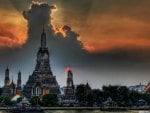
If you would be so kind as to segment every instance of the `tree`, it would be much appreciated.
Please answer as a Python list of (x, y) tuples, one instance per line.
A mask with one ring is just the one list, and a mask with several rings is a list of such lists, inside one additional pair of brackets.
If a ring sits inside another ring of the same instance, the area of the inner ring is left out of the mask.
[(76, 94), (75, 94), (77, 99), (80, 104), (80, 106), (92, 106), (93, 104), (93, 95), (92, 91), (89, 86), (83, 84), (79, 84), (81, 85), (78, 85), (76, 90)]
[(85, 88), (84, 84), (79, 84), (81, 85), (78, 85), (76, 90), (76, 94), (75, 94), (77, 99), (81, 104), (85, 104)]
[(0, 88), (0, 95), (2, 95), (2, 88)]
[(11, 101), (11, 98), (9, 96), (5, 96), (4, 98), (3, 96), (3, 101), (5, 105), (9, 105)]
[(142, 99), (141, 98), (141, 94), (135, 91), (130, 91), (130, 97), (129, 97), (132, 103), (132, 106), (136, 106), (138, 102), (138, 100)]
[(35, 96), (31, 98), (30, 101), (31, 105), (37, 105), (41, 103), (40, 100), (41, 99), (37, 96)]
[(142, 93), (141, 99), (143, 99), (148, 103), (146, 104), (150, 105), (150, 94), (145, 94), (147, 93), (143, 94)]
[(17, 103), (21, 102), (23, 98), (24, 97), (21, 97), (17, 98)]
[(58, 98), (57, 94), (47, 94), (43, 96), (42, 101), (44, 106), (49, 106), (49, 107), (53, 106), (57, 106), (58, 104)]
[(95, 102), (98, 106), (102, 104), (103, 100), (104, 102), (105, 100), (103, 97), (103, 92), (102, 91), (98, 89), (95, 89), (91, 92), (93, 92), (93, 102)]
[(0, 103), (3, 102), (4, 97), (2, 96), (0, 96)]

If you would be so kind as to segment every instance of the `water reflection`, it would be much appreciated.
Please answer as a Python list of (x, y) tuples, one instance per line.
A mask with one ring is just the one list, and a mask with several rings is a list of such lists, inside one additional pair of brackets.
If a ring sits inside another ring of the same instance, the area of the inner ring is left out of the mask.
[[(109, 112), (97, 110), (48, 110), (43, 112), (44, 113), (150, 113), (150, 111), (131, 111), (117, 112)], [(0, 111), (0, 113), (9, 113), (6, 111)], [(35, 113), (35, 112), (34, 111), (34, 113)]]
[(150, 113), (150, 111), (139, 111), (139, 113)]
[(117, 112), (109, 112), (97, 110), (48, 110), (50, 111), (45, 111), (45, 113), (150, 113), (149, 111), (131, 111)]

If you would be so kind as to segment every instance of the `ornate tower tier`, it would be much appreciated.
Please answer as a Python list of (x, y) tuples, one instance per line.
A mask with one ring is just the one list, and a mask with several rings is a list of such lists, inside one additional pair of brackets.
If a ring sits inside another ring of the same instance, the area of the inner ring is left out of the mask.
[(43, 31), (41, 35), (41, 44), (39, 49), (37, 53), (37, 56), (36, 65), (32, 75), (30, 75), (28, 80), (25, 86), (24, 87), (24, 94), (27, 98), (31, 98), (33, 96), (37, 96), (41, 97), (46, 94), (50, 93), (54, 93), (58, 94), (60, 93), (59, 86), (56, 80), (56, 78), (53, 74), (51, 70), (49, 56), (48, 46), (47, 48), (46, 43), (46, 34), (44, 28)]
[(67, 73), (68, 71), (67, 78), (67, 84), (65, 92), (65, 96), (66, 95), (70, 96), (71, 94), (71, 96), (74, 95), (74, 89), (73, 78), (73, 74), (70, 68), (71, 67), (67, 67)]
[(21, 72), (19, 70), (18, 75), (17, 84), (16, 93), (16, 94), (21, 95), (21, 89), (22, 91), (21, 84)]
[(37, 56), (37, 62), (34, 72), (34, 73), (38, 74), (36, 73), (42, 74), (46, 74), (53, 75), (50, 67), (49, 54), (48, 48), (46, 46), (46, 34), (44, 28), (43, 31), (41, 35), (41, 45), (38, 51)]
[(64, 96), (62, 96), (62, 104), (74, 104), (76, 99), (75, 96), (75, 90), (74, 92), (75, 88), (74, 90), (73, 78), (73, 74), (69, 66), (66, 68), (67, 72), (67, 85), (64, 89)]
[(8, 66), (5, 72), (5, 73), (4, 86), (9, 86), (10, 84), (9, 71)]
[(73, 88), (74, 87), (73, 80), (73, 75), (71, 70), (68, 71), (67, 82), (67, 87)]

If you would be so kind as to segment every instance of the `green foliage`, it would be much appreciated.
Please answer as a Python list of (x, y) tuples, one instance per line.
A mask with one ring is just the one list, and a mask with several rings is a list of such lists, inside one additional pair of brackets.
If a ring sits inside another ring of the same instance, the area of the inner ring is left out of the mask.
[(31, 98), (30, 101), (31, 105), (38, 105), (40, 102), (41, 104), (40, 99), (38, 96), (35, 96)]
[(147, 104), (150, 105), (150, 94), (142, 94), (142, 97), (141, 98), (145, 100), (146, 100)]
[(42, 101), (44, 106), (50, 106), (48, 107), (54, 106), (58, 106), (58, 98), (57, 94), (47, 94), (43, 96)]
[(104, 100), (108, 100), (106, 99), (110, 97), (116, 102), (118, 102), (116, 103), (120, 106), (126, 106), (130, 104), (132, 102), (129, 102), (130, 100), (129, 101), (130, 97), (130, 92), (128, 88), (124, 86), (114, 86), (108, 85), (110, 86), (103, 86), (103, 90), (102, 88), (104, 94), (103, 94), (104, 96)]
[(85, 101), (85, 87), (82, 83), (81, 85), (78, 85), (76, 91), (76, 96), (77, 100), (84, 103)]
[(20, 97), (17, 99), (17, 103), (21, 102), (23, 98), (24, 97)]
[(78, 101), (81, 107), (82, 106), (92, 106), (93, 102), (93, 96), (92, 89), (90, 92), (89, 89), (85, 86), (87, 85), (81, 84), (79, 85), (78, 85), (76, 90), (76, 94), (75, 94)]
[(3, 101), (5, 105), (9, 105), (11, 101), (11, 98), (9, 96), (5, 96), (4, 98), (3, 96)]
[(104, 94), (101, 90), (97, 89), (94, 89), (93, 92), (93, 102), (95, 102), (99, 105), (101, 105), (103, 101), (105, 101), (104, 97), (103, 99), (104, 95), (102, 94)]
[(3, 102), (4, 97), (2, 96), (0, 96), (0, 103)]
[(0, 88), (0, 95), (2, 95), (2, 88)]
[(138, 101), (141, 99), (145, 100), (148, 105), (150, 105), (150, 94), (143, 94), (142, 92), (142, 94), (135, 91), (131, 91), (125, 86), (110, 86), (112, 85), (107, 86), (103, 86), (102, 89), (102, 90), (97, 89), (91, 90), (93, 91), (87, 94), (86, 91), (85, 85), (81, 84), (82, 85), (78, 85), (76, 91), (76, 97), (81, 107), (82, 106), (92, 106), (93, 103), (95, 103), (99, 106), (101, 106), (109, 97), (113, 99), (112, 100), (116, 102), (118, 106), (123, 107), (139, 106), (139, 105)]

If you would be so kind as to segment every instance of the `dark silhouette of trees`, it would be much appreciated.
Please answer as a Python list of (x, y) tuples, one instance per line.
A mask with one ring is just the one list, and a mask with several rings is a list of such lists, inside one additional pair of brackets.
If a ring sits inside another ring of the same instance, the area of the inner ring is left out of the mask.
[(41, 102), (39, 97), (37, 96), (35, 96), (31, 98), (30, 101), (30, 102), (32, 106), (39, 105)]
[(150, 94), (141, 93), (134, 91), (129, 90), (126, 86), (110, 86), (112, 85), (107, 86), (103, 86), (102, 89), (103, 90), (97, 89), (95, 89), (91, 90), (87, 95), (85, 85), (81, 84), (82, 85), (78, 85), (77, 88), (76, 93), (76, 97), (81, 107), (82, 106), (92, 106), (96, 103), (97, 106), (102, 106), (105, 101), (109, 98), (110, 98), (117, 103), (118, 106), (122, 107), (126, 107), (139, 106), (139, 100), (145, 100), (146, 104), (150, 105)]
[(0, 96), (2, 93), (2, 88), (0, 88)]
[(44, 95), (42, 99), (42, 102), (44, 106), (50, 106), (48, 107), (54, 106), (58, 106), (58, 99), (57, 94), (46, 94), (48, 95)]
[(89, 85), (88, 82), (86, 85), (82, 84), (78, 85), (76, 91), (76, 97), (78, 101), (80, 106), (92, 106), (93, 102), (93, 95), (92, 90)]

